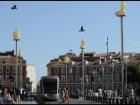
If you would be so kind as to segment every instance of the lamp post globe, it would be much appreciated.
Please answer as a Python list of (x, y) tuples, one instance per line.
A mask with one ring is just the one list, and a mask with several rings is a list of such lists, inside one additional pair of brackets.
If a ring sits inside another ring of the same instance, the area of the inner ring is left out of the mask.
[(20, 31), (19, 33), (18, 28), (16, 28), (16, 29), (13, 33), (13, 40), (18, 41), (20, 40)]
[(70, 60), (68, 56), (66, 55), (64, 58), (64, 62), (65, 64), (69, 63)]
[(80, 49), (85, 49), (86, 45), (85, 47), (85, 40), (84, 42), (83, 37), (80, 43)]

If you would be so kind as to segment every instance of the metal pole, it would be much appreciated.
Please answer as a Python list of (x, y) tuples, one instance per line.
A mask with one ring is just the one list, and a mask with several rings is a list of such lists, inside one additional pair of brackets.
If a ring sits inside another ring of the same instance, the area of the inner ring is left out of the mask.
[(112, 67), (113, 65), (112, 72), (112, 91), (114, 88), (114, 77), (113, 79), (114, 75), (114, 62), (113, 64)]
[[(14, 79), (13, 79), (13, 89), (14, 89)], [(13, 77), (14, 78), (14, 77)]]
[(66, 89), (67, 87), (67, 62), (66, 64)]
[(103, 69), (102, 71), (102, 90), (103, 88)]
[[(93, 93), (94, 89), (93, 88), (93, 83), (95, 85), (92, 80), (92, 101), (93, 99)], [(95, 82), (95, 78), (94, 76), (94, 80)]]
[(16, 84), (15, 87), (19, 86), (18, 85), (18, 62), (17, 49), (17, 44), (18, 40), (14, 40), (16, 41), (16, 82), (15, 80)]
[(92, 95), (93, 87), (93, 83), (92, 82), (94, 81), (91, 81), (91, 96), (90, 101), (92, 101)]
[(84, 99), (84, 48), (82, 48), (82, 87), (83, 97)]
[(32, 93), (32, 83), (34, 82), (31, 82), (31, 103), (33, 99), (32, 96), (33, 98)]
[(126, 91), (125, 91), (127, 95), (127, 63), (126, 65), (126, 69), (125, 67), (126, 71)]
[(94, 92), (95, 90), (95, 82), (96, 76), (95, 78), (96, 74), (96, 67), (95, 69), (94, 72), (95, 70), (94, 77)]
[(107, 65), (108, 63), (108, 36), (107, 38)]
[(124, 97), (124, 54), (123, 41), (123, 16), (120, 17), (121, 33), (121, 59), (122, 57), (121, 61), (121, 65), (122, 79), (122, 97)]

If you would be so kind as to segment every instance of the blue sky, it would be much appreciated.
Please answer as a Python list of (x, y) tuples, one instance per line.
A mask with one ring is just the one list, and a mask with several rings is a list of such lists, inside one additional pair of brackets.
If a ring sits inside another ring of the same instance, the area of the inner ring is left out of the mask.
[[(28, 64), (34, 64), (37, 70), (37, 81), (42, 76), (47, 75), (47, 71), (46, 64), (52, 59), (56, 58), (60, 55), (65, 53), (69, 51), (70, 49), (77, 54), (81, 53), (80, 52), (79, 44), (82, 37), (84, 37), (86, 43), (86, 47), (85, 51), (89, 51), (106, 52), (106, 37), (109, 36), (109, 51), (116, 51), (116, 52), (120, 51), (120, 18), (116, 17), (115, 13), (120, 7), (120, 1), (17, 1), (15, 2), (18, 8), (17, 10), (13, 11), (9, 8), (13, 5), (13, 1), (1, 1), (0, 4), (0, 51), (4, 52), (15, 49), (15, 43), (12, 35), (14, 30), (18, 26), (21, 33), (21, 39), (18, 44), (18, 48), (21, 49)], [(140, 1), (126, 1), (126, 17), (124, 17), (124, 52), (140, 52), (140, 20), (139, 22), (140, 16), (139, 12), (140, 10)], [(83, 34), (78, 32), (82, 24), (86, 30)]]

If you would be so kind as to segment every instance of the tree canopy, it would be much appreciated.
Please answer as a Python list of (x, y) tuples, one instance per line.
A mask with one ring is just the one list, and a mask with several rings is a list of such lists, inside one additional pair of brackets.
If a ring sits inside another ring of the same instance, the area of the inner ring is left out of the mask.
[(128, 66), (127, 69), (128, 75), (127, 73), (128, 77), (127, 76), (128, 79), (128, 83), (136, 83), (140, 84), (140, 68), (136, 65), (130, 65), (132, 66)]

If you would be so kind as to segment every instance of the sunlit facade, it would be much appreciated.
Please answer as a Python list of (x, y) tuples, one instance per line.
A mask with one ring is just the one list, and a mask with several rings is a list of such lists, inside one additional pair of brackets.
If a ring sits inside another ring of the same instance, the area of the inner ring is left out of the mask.
[(29, 79), (32, 83), (32, 92), (36, 92), (36, 87), (37, 83), (36, 78), (37, 73), (36, 75), (36, 70), (35, 66), (31, 65), (28, 64), (26, 69), (27, 71), (27, 78), (29, 78)]
[[(121, 72), (120, 53), (110, 52), (109, 53), (109, 58), (107, 62), (107, 54), (105, 53), (90, 52), (86, 52), (84, 56), (85, 62), (85, 69), (84, 67), (85, 73), (85, 89), (91, 89), (91, 88), (95, 90), (99, 88), (108, 89), (121, 89)], [(67, 53), (65, 54), (58, 57), (60, 58), (52, 60), (47, 64), (48, 74), (49, 75), (58, 75), (60, 79), (60, 86), (61, 88), (66, 87), (66, 71), (65, 73), (66, 67), (64, 61), (64, 57), (67, 55), (70, 59), (70, 61), (67, 67), (68, 73), (67, 79), (68, 81), (68, 87), (72, 94), (77, 89), (81, 90), (81, 86), (82, 69), (81, 54), (78, 56), (73, 53)], [(134, 53), (125, 53), (124, 55), (125, 61), (129, 62), (133, 62), (135, 58), (135, 57)], [(125, 71), (126, 69), (126, 64), (125, 66)]]
[[(17, 86), (14, 84), (18, 83), (18, 87), (21, 88), (22, 88), (26, 80), (26, 62), (24, 58), (20, 56), (18, 56), (18, 77), (17, 81), (15, 77), (16, 75), (15, 71), (16, 69), (16, 57), (14, 53), (14, 49), (13, 51), (4, 52), (0, 52), (0, 89), (5, 86), (8, 87), (13, 87)], [(8, 78), (11, 76), (12, 76), (12, 78)]]

